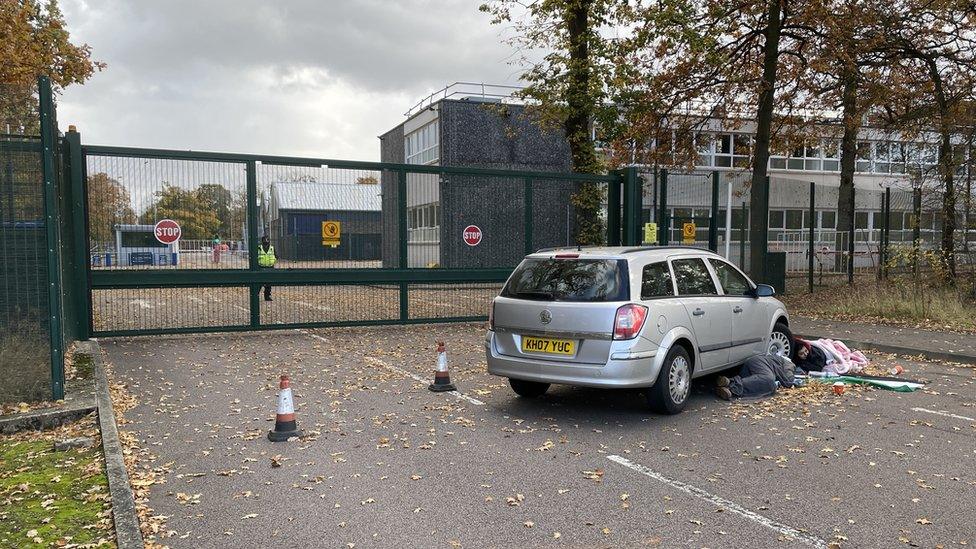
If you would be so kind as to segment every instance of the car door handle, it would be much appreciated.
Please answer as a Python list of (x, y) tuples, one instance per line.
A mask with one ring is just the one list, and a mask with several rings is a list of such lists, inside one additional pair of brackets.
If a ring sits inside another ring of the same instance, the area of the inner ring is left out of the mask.
[(694, 310), (692, 314), (695, 316), (703, 316), (705, 313), (705, 311), (700, 308), (698, 308)]
[(741, 313), (743, 310), (741, 306), (736, 306), (732, 308), (733, 313)]

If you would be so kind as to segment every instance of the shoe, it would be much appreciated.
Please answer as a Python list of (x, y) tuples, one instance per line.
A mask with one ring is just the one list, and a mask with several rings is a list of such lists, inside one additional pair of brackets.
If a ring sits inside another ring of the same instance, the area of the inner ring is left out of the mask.
[(265, 296), (264, 301), (269, 302), (273, 301), (271, 297), (266, 297)]
[(728, 377), (722, 376), (718, 376), (716, 379), (716, 386), (719, 387), (729, 387), (730, 385), (730, 380)]
[(715, 387), (715, 395), (724, 400), (729, 401), (732, 399), (732, 394), (728, 387)]

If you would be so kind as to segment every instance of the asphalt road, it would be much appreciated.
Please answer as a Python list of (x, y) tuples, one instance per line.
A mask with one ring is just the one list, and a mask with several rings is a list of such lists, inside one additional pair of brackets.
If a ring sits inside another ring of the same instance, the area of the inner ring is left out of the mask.
[[(907, 377), (928, 381), (925, 391), (907, 394), (855, 388), (838, 397), (818, 388), (786, 391), (779, 397), (759, 402), (730, 404), (713, 398), (705, 381), (698, 383), (688, 409), (676, 417), (649, 413), (639, 392), (556, 387), (537, 400), (518, 399), (503, 380), (485, 374), (481, 326), (463, 325), (114, 340), (102, 342), (115, 377), (139, 403), (125, 413), (124, 425), (150, 453), (162, 480), (150, 488), (153, 512), (168, 517), (159, 541), (173, 547), (794, 547), (966, 546), (976, 540), (976, 369), (874, 356), (877, 365), (902, 364)], [(279, 374), (290, 373), (303, 440), (271, 444), (265, 436), (272, 423)], [(463, 393), (431, 393), (426, 388), (435, 364), (434, 341), (446, 339), (452, 378)]]

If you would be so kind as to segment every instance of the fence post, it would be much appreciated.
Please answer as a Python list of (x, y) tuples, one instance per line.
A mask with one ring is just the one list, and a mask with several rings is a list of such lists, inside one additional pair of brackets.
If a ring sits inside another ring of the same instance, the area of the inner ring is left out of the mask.
[[(256, 161), (251, 160), (246, 163), (247, 221), (247, 230), (249, 271), (259, 271), (259, 266), (257, 261), (258, 241), (258, 227)], [(260, 310), (261, 304), (259, 298), (261, 284), (252, 284), (249, 288), (249, 298), (250, 326), (257, 328), (260, 324)]]
[(53, 94), (49, 78), (41, 75), (38, 79), (40, 126), (42, 153), (42, 170), (44, 186), (44, 203), (47, 246), (49, 326), (52, 396), (53, 401), (64, 399), (64, 344), (61, 303), (62, 287), (59, 256), (60, 249), (59, 236), (59, 217), (56, 183), (55, 153), (58, 138), (54, 110)]
[[(768, 260), (769, 212), (769, 206), (771, 187), (771, 178), (767, 175), (764, 180), (764, 188), (761, 192), (762, 206), (762, 230), (756, 233), (760, 238), (760, 242), (750, 242), (751, 246), (759, 245), (763, 258), (762, 265), (761, 280), (768, 283)], [(754, 256), (752, 250), (750, 250), (750, 256)]]
[(711, 251), (717, 253), (718, 247), (717, 237), (718, 233), (719, 189), (719, 172), (713, 170), (712, 175), (712, 197), (709, 228), (708, 234), (709, 248)]
[[(608, 246), (619, 246), (621, 243), (621, 228), (620, 224), (621, 200), (621, 192), (622, 180), (619, 178), (608, 184), (607, 236)], [(620, 175), (620, 172), (614, 172), (614, 175)]]
[(816, 202), (815, 200), (816, 186), (814, 182), (810, 182), (809, 193), (809, 218), (810, 222), (809, 233), (808, 262), (808, 288), (810, 293), (814, 293), (814, 262), (815, 248)]
[(740, 241), (740, 259), (739, 268), (745, 270), (745, 257), (746, 235), (746, 226), (748, 225), (747, 204), (744, 200), (741, 207), (741, 216), (739, 233)]
[(91, 263), (88, 232), (88, 204), (86, 190), (85, 159), (81, 149), (80, 135), (72, 125), (63, 138), (68, 150), (67, 155), (71, 190), (72, 206), (71, 210), (75, 269), (77, 269), (73, 282), (75, 286), (74, 302), (77, 338), (82, 341), (90, 340), (91, 322), (91, 296), (89, 288), (91, 277), (90, 271)]
[(658, 237), (660, 246), (668, 246), (670, 237), (670, 216), (668, 213), (667, 199), (668, 191), (668, 170), (663, 168), (660, 172), (660, 199), (659, 201), (660, 207), (658, 227), (659, 232)]
[[(398, 223), (399, 269), (408, 269), (408, 235), (407, 198), (407, 175), (406, 170), (400, 169), (397, 174)], [(408, 285), (406, 282), (400, 282), (399, 287), (399, 316), (400, 320), (407, 320), (409, 316)]]
[(914, 220), (912, 229), (913, 233), (913, 276), (917, 278), (918, 274), (920, 249), (921, 245), (920, 238), (921, 206), (921, 189), (917, 188), (913, 190), (913, 216)]
[(533, 189), (533, 182), (532, 178), (528, 177), (524, 181), (524, 198), (523, 202), (524, 218), (524, 252), (526, 256), (533, 252)]
[(641, 191), (636, 167), (628, 167), (623, 170), (623, 178), (624, 188), (623, 199), (624, 209), (623, 232), (624, 245), (630, 246), (640, 244), (639, 240), (638, 227), (640, 219)]
[(851, 223), (849, 231), (848, 256), (848, 281), (849, 285), (853, 285), (854, 281), (854, 263), (856, 227), (856, 187), (852, 188), (851, 213)]
[(891, 188), (886, 186), (884, 202), (884, 229), (883, 242), (882, 265), (882, 277), (887, 279), (888, 269), (888, 262), (890, 254), (890, 228)]

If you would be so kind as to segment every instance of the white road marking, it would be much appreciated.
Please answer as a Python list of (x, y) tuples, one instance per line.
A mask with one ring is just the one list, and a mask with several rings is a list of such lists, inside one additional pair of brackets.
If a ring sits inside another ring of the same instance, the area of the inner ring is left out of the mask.
[(334, 309), (330, 307), (322, 305), (318, 305), (301, 301), (293, 301), (294, 303), (315, 309), (323, 311), (330, 312), (334, 311)]
[[(389, 364), (379, 359), (373, 357), (365, 356), (366, 360), (385, 368), (411, 378), (422, 383), (428, 383), (431, 381), (416, 374), (395, 366)], [(464, 400), (478, 406), (483, 406), (484, 402), (457, 391), (445, 392), (459, 399)], [(326, 343), (330, 343), (328, 339), (303, 329), (298, 329), (299, 332)]]
[[(368, 356), (363, 357), (368, 361), (385, 368), (409, 377), (419, 382), (429, 384), (431, 380), (430, 379), (426, 379), (416, 374), (395, 366), (389, 364), (379, 359)], [(484, 402), (457, 391), (444, 392), (459, 399), (467, 401), (475, 405), (483, 406)]]
[(607, 459), (624, 466), (723, 509), (743, 517), (781, 534), (805, 543), (813, 547), (824, 549), (828, 547), (827, 542), (811, 534), (775, 521), (730, 501), (689, 484), (666, 477), (642, 465), (638, 464), (618, 455), (608, 455)]
[(145, 300), (141, 299), (134, 299), (130, 301), (131, 303), (145, 309), (153, 309), (156, 307)]
[(954, 414), (947, 412), (941, 411), (931, 410), (924, 408), (916, 407), (911, 409), (912, 411), (929, 413), (946, 417), (974, 422), (976, 422), (976, 418), (972, 418), (964, 416)]

